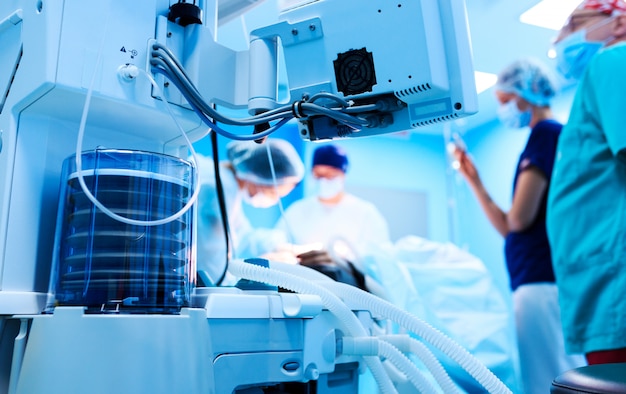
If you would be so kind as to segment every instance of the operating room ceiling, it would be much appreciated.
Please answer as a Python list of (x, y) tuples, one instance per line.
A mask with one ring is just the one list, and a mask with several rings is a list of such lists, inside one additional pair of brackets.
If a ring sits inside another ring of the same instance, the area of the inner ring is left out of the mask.
[[(548, 57), (548, 52), (551, 48), (551, 44), (556, 35), (557, 31), (520, 22), (520, 15), (540, 2), (540, 0), (466, 0), (467, 11), (473, 50), (475, 70), (483, 72), (496, 74), (509, 63), (521, 57), (534, 57), (554, 68), (554, 60)], [(479, 113), (467, 119), (468, 127), (479, 126), (494, 119), (496, 104), (493, 93), (493, 89), (489, 89), (479, 95)], [(569, 9), (563, 0), (565, 10), (571, 10), (571, 5)], [(554, 15), (558, 22), (560, 16)]]
[[(467, 11), (474, 59), (474, 67), (476, 71), (496, 74), (505, 66), (517, 58), (530, 56), (541, 60), (553, 67), (555, 62), (547, 56), (557, 31), (520, 22), (520, 15), (539, 3), (541, 0), (466, 0)], [(242, 40), (246, 33), (261, 25), (271, 23), (272, 18), (276, 18), (279, 0), (266, 0), (246, 13), (240, 20), (235, 20), (221, 26), (218, 38), (231, 40), (230, 45), (238, 46), (246, 45)], [(460, 120), (458, 127), (468, 130), (494, 120), (496, 104), (492, 87), (479, 94), (479, 113)], [(433, 127), (421, 131), (428, 132), (438, 132), (442, 127)], [(566, 0), (559, 0), (565, 9), (572, 10)], [(236, 42), (238, 36), (240, 41)]]

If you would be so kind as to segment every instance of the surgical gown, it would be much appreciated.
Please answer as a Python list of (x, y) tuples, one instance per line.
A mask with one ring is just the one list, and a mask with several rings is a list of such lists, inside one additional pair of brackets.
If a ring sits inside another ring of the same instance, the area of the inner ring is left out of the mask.
[(619, 44), (599, 52), (590, 62), (578, 88), (568, 121), (561, 134), (557, 149), (557, 156), (548, 201), (547, 229), (552, 251), (555, 274), (558, 285), (563, 325), (567, 351), (574, 353), (613, 349), (626, 347), (626, 298), (624, 294), (626, 287), (626, 162), (626, 112), (623, 107), (626, 102), (626, 45)]
[(309, 197), (295, 202), (287, 209), (284, 216), (278, 222), (275, 228), (287, 232), (292, 237), (291, 242), (297, 244), (310, 244), (319, 243), (328, 248), (336, 240), (347, 242), (350, 247), (358, 250), (370, 243), (379, 244), (389, 242), (389, 231), (387, 222), (374, 204), (347, 193), (337, 205), (322, 204), (316, 196)]
[[(219, 284), (225, 273), (227, 260), (225, 235), (222, 223), (215, 183), (213, 161), (211, 157), (198, 156), (199, 180), (201, 187), (198, 199), (197, 232), (197, 269), (207, 274), (212, 282), (206, 285)], [(278, 246), (286, 243), (285, 234), (281, 231), (270, 229), (253, 228), (243, 209), (241, 194), (233, 171), (231, 167), (222, 163), (220, 173), (223, 186), (230, 230), (230, 236), (231, 258), (241, 258), (258, 257), (274, 250)]]

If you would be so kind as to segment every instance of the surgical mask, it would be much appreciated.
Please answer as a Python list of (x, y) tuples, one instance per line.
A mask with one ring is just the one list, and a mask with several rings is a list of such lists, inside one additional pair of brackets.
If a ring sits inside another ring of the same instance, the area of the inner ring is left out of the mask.
[(343, 183), (343, 179), (340, 177), (330, 179), (324, 178), (317, 179), (317, 196), (323, 199), (328, 199), (332, 198), (336, 196), (343, 191), (344, 184)]
[[(580, 79), (587, 65), (593, 56), (608, 42), (615, 38), (612, 36), (603, 41), (589, 41), (586, 39), (589, 29), (584, 28), (571, 34), (555, 44), (554, 48), (556, 52), (557, 69), (565, 78)], [(591, 29), (596, 29), (612, 21), (612, 17), (601, 23), (591, 26)]]
[(497, 112), (498, 117), (501, 122), (506, 126), (512, 128), (520, 128), (528, 126), (530, 124), (531, 116), (532, 115), (530, 110), (526, 111), (520, 111), (517, 105), (516, 100), (509, 100), (508, 102), (499, 106)]
[(264, 193), (257, 193), (252, 197), (246, 189), (242, 193), (242, 198), (244, 202), (256, 208), (268, 208), (275, 205), (278, 201), (274, 198), (269, 196)]
[(593, 56), (604, 46), (604, 42), (593, 42), (587, 41), (585, 37), (587, 33), (585, 28), (572, 34), (561, 41), (555, 44), (557, 65), (557, 69), (565, 78), (580, 79), (587, 65)]

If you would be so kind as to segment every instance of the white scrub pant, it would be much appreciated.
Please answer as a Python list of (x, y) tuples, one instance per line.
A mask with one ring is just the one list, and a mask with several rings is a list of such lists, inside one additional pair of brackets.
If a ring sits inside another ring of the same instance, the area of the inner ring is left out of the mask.
[(513, 293), (513, 301), (516, 323), (520, 362), (521, 376), (525, 394), (544, 394), (549, 393), (553, 379), (566, 371), (586, 364), (585, 360), (583, 355), (566, 355), (560, 318), (560, 309), (558, 303), (558, 293), (556, 284), (548, 283), (538, 283), (519, 286)]

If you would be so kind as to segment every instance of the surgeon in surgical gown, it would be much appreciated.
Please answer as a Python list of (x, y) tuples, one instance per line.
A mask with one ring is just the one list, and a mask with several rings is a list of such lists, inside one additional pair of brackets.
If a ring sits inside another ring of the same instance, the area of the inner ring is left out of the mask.
[[(226, 209), (230, 231), (229, 240), (230, 258), (258, 257), (287, 242), (283, 232), (270, 229), (254, 229), (245, 215), (243, 208), (244, 203), (256, 208), (268, 208), (278, 203), (279, 199), (290, 193), (304, 176), (304, 166), (298, 154), (291, 144), (285, 140), (269, 138), (262, 145), (252, 141), (233, 141), (227, 145), (228, 160), (219, 164), (221, 180), (225, 196)], [(201, 188), (198, 200), (197, 253), (198, 277), (207, 285), (216, 285), (225, 284), (227, 253), (226, 241), (215, 181), (214, 161), (211, 157), (197, 156)], [(271, 152), (271, 162), (267, 151)]]
[(346, 151), (334, 144), (326, 144), (317, 148), (313, 155), (311, 175), (316, 186), (316, 195), (294, 202), (286, 211), (284, 216), (278, 221), (276, 228), (286, 231), (292, 237), (291, 241), (296, 244), (303, 245), (316, 243), (325, 248), (332, 248), (334, 242), (341, 242), (351, 249), (358, 252), (370, 244), (378, 245), (390, 242), (388, 224), (375, 205), (345, 191), (345, 179), (348, 168), (348, 157)]

